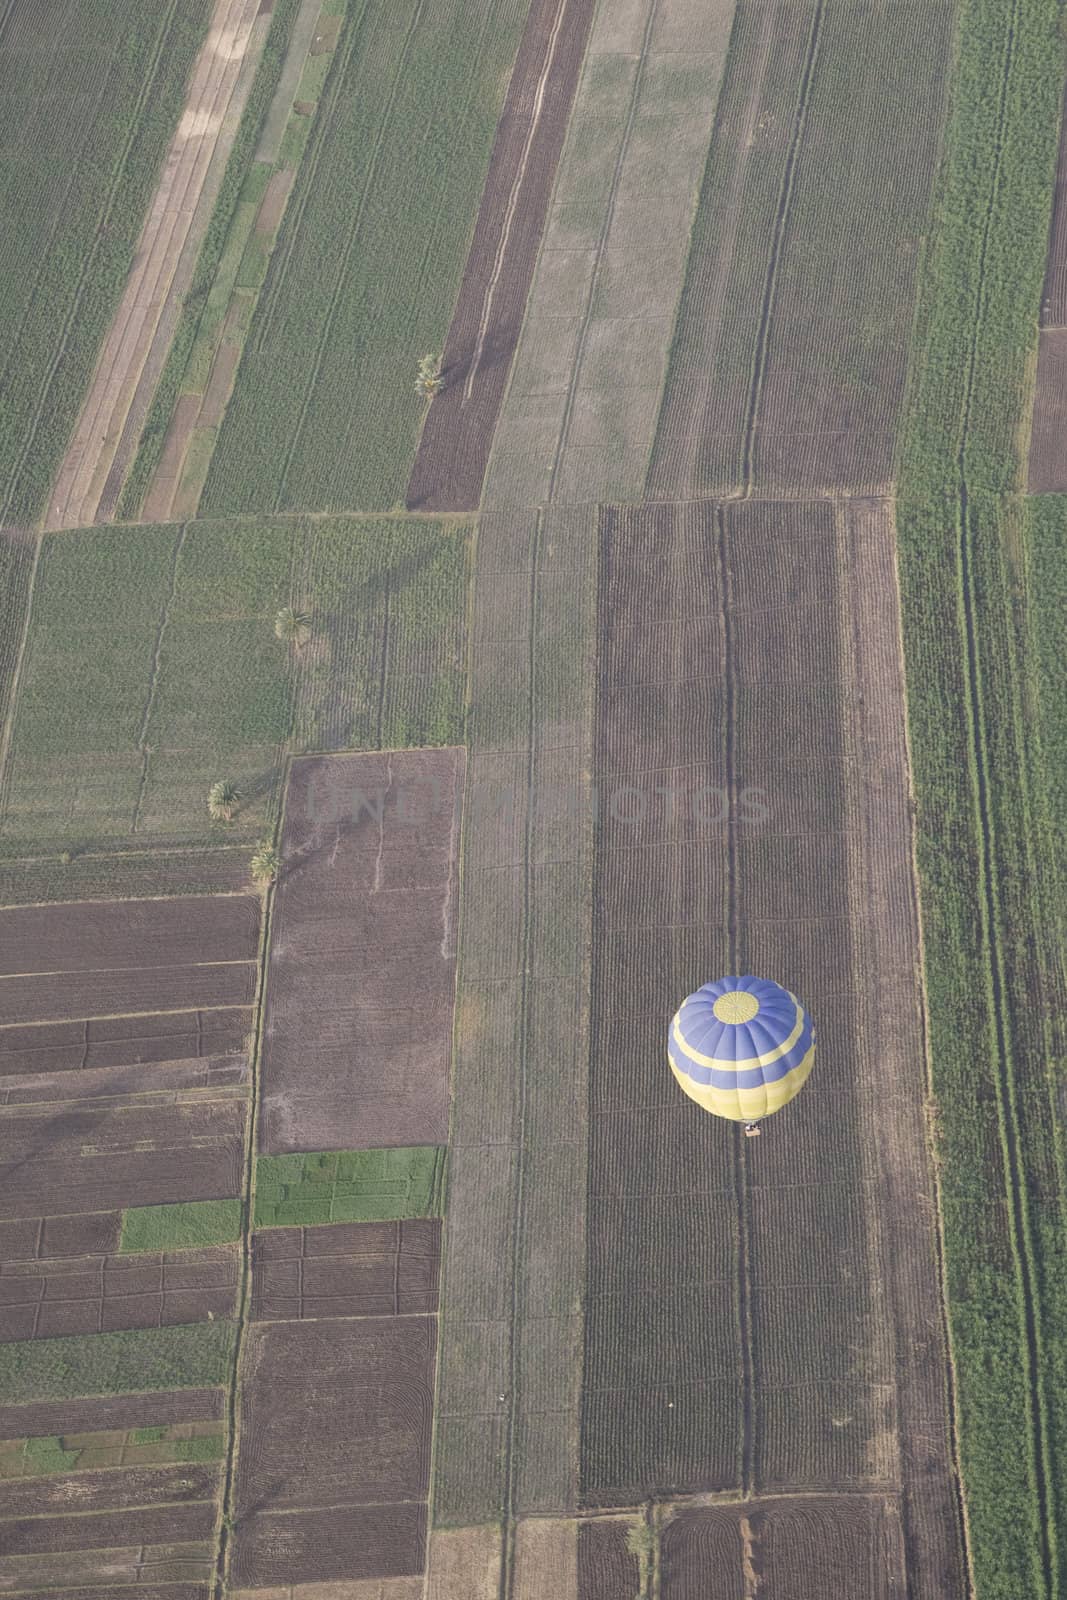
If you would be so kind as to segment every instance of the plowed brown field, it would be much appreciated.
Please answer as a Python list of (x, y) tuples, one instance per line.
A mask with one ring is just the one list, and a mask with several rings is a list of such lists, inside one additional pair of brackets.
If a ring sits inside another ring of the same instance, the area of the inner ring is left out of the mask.
[(450, 749), (299, 759), (293, 765), (287, 794), (280, 874), (268, 971), (262, 1070), (263, 1100), (260, 1146), (266, 1153), (439, 1144), (447, 1139), (457, 897), (459, 819), (464, 767), (464, 752)]
[(415, 1573), (422, 1570), (432, 1402), (436, 1324), (432, 1318), (418, 1316), (258, 1324), (248, 1332), (242, 1366), (240, 1430), (232, 1581), (251, 1585)]
[[(914, 945), (898, 645), (893, 610), (892, 524), (883, 505), (818, 503), (661, 506), (602, 514), (596, 773), (603, 803), (595, 890), (589, 1215), (582, 1437), (583, 1492), (594, 1505), (631, 1505), (654, 1490), (866, 1489), (900, 1494), (910, 1581), (923, 1596), (955, 1593), (961, 1580), (960, 1526), (947, 1435), (944, 1339), (922, 1114), (925, 1085), (919, 1000), (908, 952)], [(810, 1005), (820, 1040), (817, 1070), (805, 1093), (751, 1144), (680, 1097), (662, 1062), (663, 1017), (710, 972), (771, 972)], [(905, 1583), (901, 1544), (890, 1583)], [(898, 1094), (888, 1104), (881, 1089), (889, 1072)]]
[[(809, 1497), (685, 1511), (667, 1526), (662, 1536), (661, 1591), (664, 1600), (822, 1600), (831, 1596), (861, 1600), (903, 1600), (907, 1592), (899, 1512), (892, 1500), (878, 1497)], [(944, 1590), (944, 1598), (961, 1591)]]
[(237, 1295), (238, 1259), (232, 1246), (158, 1254), (147, 1253), (67, 1259), (46, 1263), (0, 1259), (0, 1342), (193, 1322), (232, 1315)]
[(441, 1225), (437, 1219), (417, 1219), (398, 1222), (346, 1224), (272, 1229), (257, 1234), (253, 1241), (253, 1294), (250, 1314), (253, 1320), (271, 1320), (431, 1313), (437, 1310)]

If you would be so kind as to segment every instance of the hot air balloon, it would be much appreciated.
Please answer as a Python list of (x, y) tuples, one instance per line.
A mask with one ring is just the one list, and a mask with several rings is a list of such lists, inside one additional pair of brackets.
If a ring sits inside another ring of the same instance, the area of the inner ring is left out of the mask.
[(672, 1071), (685, 1093), (704, 1109), (720, 1117), (745, 1123), (747, 1133), (757, 1133), (759, 1119), (780, 1109), (796, 1096), (809, 1075), (814, 1061), (815, 1043), (812, 1021), (794, 995), (776, 983), (753, 976), (725, 977), (706, 984), (685, 999), (671, 1023), (667, 1050)]

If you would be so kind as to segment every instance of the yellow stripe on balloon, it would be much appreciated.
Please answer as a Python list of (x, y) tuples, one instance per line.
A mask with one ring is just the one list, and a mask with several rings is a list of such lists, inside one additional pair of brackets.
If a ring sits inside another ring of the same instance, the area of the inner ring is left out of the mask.
[(711, 1085), (699, 1085), (680, 1072), (671, 1060), (671, 1070), (687, 1096), (707, 1111), (724, 1118), (737, 1121), (755, 1121), (776, 1111), (791, 1101), (803, 1086), (811, 1072), (814, 1061), (815, 1047), (814, 1042), (797, 1067), (777, 1081), (751, 1088), (724, 1090)]
[(741, 1071), (771, 1064), (785, 1055), (794, 1047), (803, 1031), (806, 1019), (802, 1008), (792, 995), (797, 1008), (797, 1018), (795, 1026), (788, 1038), (769, 1052), (757, 1057), (734, 1061), (721, 1060), (702, 1054), (688, 1044), (681, 1032), (679, 1023), (680, 1011), (675, 1015), (672, 1026), (672, 1034), (675, 1044), (688, 1059), (701, 1066), (722, 1071)]

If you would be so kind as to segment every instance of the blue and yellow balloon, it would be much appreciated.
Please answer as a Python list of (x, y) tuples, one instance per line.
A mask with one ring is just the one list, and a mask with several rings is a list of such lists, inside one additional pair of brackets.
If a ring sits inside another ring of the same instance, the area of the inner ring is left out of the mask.
[(774, 982), (752, 976), (726, 977), (707, 983), (686, 998), (671, 1022), (667, 1052), (673, 1073), (686, 1094), (709, 1113), (734, 1121), (755, 1124), (793, 1099), (806, 1081), (814, 1063), (815, 1041), (812, 1021), (794, 995)]

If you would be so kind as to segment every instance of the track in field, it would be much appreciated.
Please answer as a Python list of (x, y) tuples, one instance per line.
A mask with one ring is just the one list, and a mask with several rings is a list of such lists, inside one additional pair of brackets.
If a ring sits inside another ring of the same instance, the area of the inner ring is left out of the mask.
[(409, 510), (459, 511), (477, 508), (495, 427), (508, 379), (593, 12), (593, 0), (534, 0), (517, 56), (496, 137), (466, 270), (443, 354), (443, 389), (428, 409), (405, 501)]

